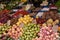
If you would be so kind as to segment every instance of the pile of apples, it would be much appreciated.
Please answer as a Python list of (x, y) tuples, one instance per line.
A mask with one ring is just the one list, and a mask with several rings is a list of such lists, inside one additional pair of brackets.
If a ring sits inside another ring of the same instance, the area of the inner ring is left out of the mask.
[(19, 18), (17, 23), (15, 24), (20, 25), (21, 23), (26, 24), (31, 23), (33, 21), (33, 17), (32, 19), (29, 15), (24, 15), (24, 17)]
[(49, 27), (46, 26), (41, 28), (39, 33), (38, 34), (39, 37), (38, 37), (32, 40), (57, 40), (58, 36), (59, 38), (58, 33), (55, 33), (52, 29), (52, 27), (47, 26)]
[(21, 27), (14, 25), (13, 24), (12, 28), (9, 29), (7, 35), (8, 35), (13, 38), (17, 40), (21, 35), (22, 37), (22, 33), (23, 31)]
[(37, 34), (39, 31), (40, 30), (39, 25), (38, 25), (31, 23), (27, 25), (24, 25), (23, 30), (23, 35), (18, 39), (23, 40), (33, 40), (31, 39), (37, 37)]

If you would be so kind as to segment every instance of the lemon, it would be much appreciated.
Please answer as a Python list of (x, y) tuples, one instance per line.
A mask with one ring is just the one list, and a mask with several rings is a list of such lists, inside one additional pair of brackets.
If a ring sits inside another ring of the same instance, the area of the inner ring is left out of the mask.
[(25, 21), (22, 22), (25, 23)]
[(19, 23), (22, 23), (22, 21), (19, 21)]
[(24, 24), (27, 24), (27, 22), (24, 22)]
[(24, 18), (24, 20), (27, 20), (27, 18)]
[(30, 21), (34, 20), (32, 19), (34, 18), (30, 19)]
[(29, 22), (29, 20), (26, 20), (26, 22)]
[(30, 17), (30, 15), (27, 15), (27, 17)]
[(21, 19), (18, 19), (19, 22)]

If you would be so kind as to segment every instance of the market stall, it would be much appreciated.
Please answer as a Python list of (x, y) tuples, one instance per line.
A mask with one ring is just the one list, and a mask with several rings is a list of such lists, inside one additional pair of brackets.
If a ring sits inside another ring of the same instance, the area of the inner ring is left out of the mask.
[[(10, 1), (7, 5), (7, 1), (5, 4), (5, 1), (1, 1), (0, 5), (1, 3), (0, 12), (0, 40), (60, 40), (60, 8), (59, 10), (60, 6), (56, 4), (59, 4), (58, 1), (56, 3), (55, 1), (53, 5), (50, 1), (50, 4), (49, 1), (45, 0), (41, 1), (40, 6), (39, 4), (37, 5), (34, 3), (28, 3), (28, 1), (26, 0), (17, 0), (19, 1), (15, 0), (15, 1), (10, 0)], [(38, 3), (37, 0), (36, 2)]]

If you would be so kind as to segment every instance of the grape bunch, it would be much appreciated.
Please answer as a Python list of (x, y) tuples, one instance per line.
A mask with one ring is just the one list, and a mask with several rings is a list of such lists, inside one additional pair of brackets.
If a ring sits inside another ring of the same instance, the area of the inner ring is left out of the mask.
[(40, 30), (39, 25), (37, 25), (32, 23), (27, 24), (29, 25), (24, 25), (23, 30), (23, 35), (18, 39), (23, 40), (33, 40), (31, 39), (37, 37), (37, 34), (39, 31)]

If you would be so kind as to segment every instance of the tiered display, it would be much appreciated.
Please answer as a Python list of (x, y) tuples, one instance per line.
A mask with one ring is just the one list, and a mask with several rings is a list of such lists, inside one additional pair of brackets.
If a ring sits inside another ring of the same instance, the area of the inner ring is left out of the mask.
[[(49, 5), (49, 7), (48, 7), (48, 3), (47, 0), (43, 1), (43, 3), (41, 4), (42, 8), (39, 8), (39, 7), (38, 8), (35, 8), (32, 4), (30, 5), (30, 4), (27, 4), (27, 8), (26, 5), (23, 5), (23, 7), (21, 6), (21, 9), (19, 8), (18, 9), (14, 9), (13, 7), (18, 6), (20, 7), (20, 4), (17, 2), (17, 0), (15, 1), (14, 2), (12, 1), (12, 3), (6, 4), (6, 6), (4, 5), (6, 9), (4, 9), (0, 11), (0, 40), (57, 40), (59, 38), (59, 35), (60, 35), (60, 14), (59, 15), (57, 10), (56, 7), (54, 7), (54, 5)], [(21, 0), (22, 2), (26, 2), (27, 0)], [(51, 9), (51, 7), (50, 6), (52, 6), (54, 9)], [(13, 9), (13, 10), (7, 10), (7, 9)], [(20, 0), (18, 0), (19, 2)], [(18, 3), (19, 5), (17, 5)], [(47, 11), (45, 9), (47, 9)], [(37, 15), (38, 13), (39, 15)], [(28, 9), (28, 10), (25, 10)], [(41, 13), (41, 16), (40, 13)], [(30, 6), (28, 7), (28, 6)], [(30, 7), (32, 7), (30, 8)], [(45, 8), (45, 7), (47, 7)], [(13, 12), (13, 11), (15, 11)], [(2, 3), (1, 3), (2, 4)], [(59, 4), (59, 3), (58, 4)], [(44, 10), (45, 10), (45, 11)]]
[[(53, 21), (53, 19), (48, 19), (45, 23), (42, 24), (33, 23), (36, 22), (36, 21), (33, 20), (36, 20), (36, 19), (30, 17), (29, 15), (26, 15), (25, 16), (18, 19), (18, 22), (12, 26), (10, 26), (6, 24), (2, 24), (0, 23), (0, 35), (2, 36), (0, 38), (2, 40), (4, 39), (5, 40), (5, 39), (8, 40), (9, 39), (11, 40), (13, 39), (13, 40), (18, 40), (19, 39), (19, 40), (44, 40), (45, 39), (45, 40), (56, 40), (59, 37), (57, 32), (54, 32), (54, 30), (52, 29), (53, 26), (59, 23), (59, 20)], [(33, 21), (34, 21), (34, 22)]]

